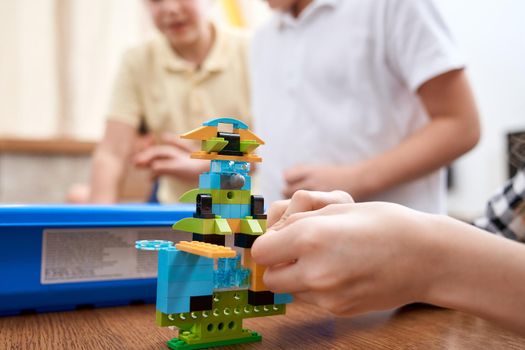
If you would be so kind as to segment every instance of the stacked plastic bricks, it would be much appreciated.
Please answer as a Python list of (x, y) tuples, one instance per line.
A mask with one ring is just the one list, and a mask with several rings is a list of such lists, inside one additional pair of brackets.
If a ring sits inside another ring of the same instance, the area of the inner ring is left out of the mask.
[[(203, 126), (183, 135), (182, 138), (201, 141), (201, 151), (192, 153), (191, 158), (211, 160), (210, 171), (200, 174), (199, 187), (184, 194), (179, 201), (196, 203), (196, 211), (192, 217), (181, 220), (173, 225), (174, 230), (193, 233), (193, 241), (174, 244), (167, 241), (140, 241), (135, 244), (138, 249), (158, 250), (158, 272), (156, 321), (159, 326), (176, 326), (179, 330), (179, 336), (167, 342), (170, 349), (199, 349), (217, 346), (260, 341), (262, 335), (242, 327), (243, 319), (284, 314), (288, 303), (292, 301), (291, 295), (271, 293), (265, 286), (262, 279), (264, 268), (254, 263), (251, 257), (251, 248), (256, 238), (266, 231), (266, 220), (263, 197), (251, 194), (250, 162), (260, 162), (261, 158), (254, 154), (254, 149), (265, 143), (248, 129), (247, 125), (235, 119), (223, 118), (205, 122)], [(233, 235), (233, 243), (237, 250), (225, 246), (227, 235)]]

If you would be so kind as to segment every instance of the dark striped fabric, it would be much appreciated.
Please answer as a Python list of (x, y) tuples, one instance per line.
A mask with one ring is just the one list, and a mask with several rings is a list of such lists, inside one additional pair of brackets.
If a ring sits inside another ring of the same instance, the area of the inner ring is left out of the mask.
[(511, 239), (525, 242), (525, 168), (523, 168), (510, 180), (503, 186), (501, 190), (492, 197), (488, 203), (484, 216), (475, 220), (473, 224), (478, 227), (493, 233), (498, 234)]

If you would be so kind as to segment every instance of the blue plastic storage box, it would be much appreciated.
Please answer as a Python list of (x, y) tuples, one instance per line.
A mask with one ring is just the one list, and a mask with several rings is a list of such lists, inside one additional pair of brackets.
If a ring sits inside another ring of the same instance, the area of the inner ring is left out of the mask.
[(195, 209), (193, 205), (116, 205), (112, 206), (0, 206), (0, 315), (10, 315), (22, 313), (68, 310), (80, 307), (124, 305), (137, 302), (155, 302), (157, 262), (156, 254), (135, 250), (134, 245), (135, 240), (152, 239), (165, 239), (173, 241), (192, 238), (171, 230), (171, 225), (181, 218), (191, 216)]

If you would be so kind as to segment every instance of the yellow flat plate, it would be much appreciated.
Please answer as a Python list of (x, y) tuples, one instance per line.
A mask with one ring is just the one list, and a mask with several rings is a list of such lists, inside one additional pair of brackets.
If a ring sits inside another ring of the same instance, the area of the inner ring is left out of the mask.
[(236, 252), (232, 248), (213, 244), (196, 241), (189, 242), (187, 241), (182, 241), (175, 245), (178, 250), (183, 251), (197, 255), (206, 257), (211, 258), (232, 258), (236, 256)]

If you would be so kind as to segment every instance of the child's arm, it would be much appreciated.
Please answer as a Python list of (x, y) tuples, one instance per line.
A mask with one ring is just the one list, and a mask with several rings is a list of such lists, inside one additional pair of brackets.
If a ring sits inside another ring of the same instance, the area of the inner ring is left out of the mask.
[(326, 191), (339, 189), (349, 192), (356, 200), (360, 201), (396, 186), (426, 175), (448, 164), (475, 146), (481, 136), (477, 109), (464, 70), (456, 70), (442, 75), (428, 81), (419, 88), (418, 93), (428, 112), (431, 119), (429, 123), (391, 150), (360, 163), (337, 166), (325, 166), (315, 165), (299, 166), (288, 170), (285, 174), (286, 186), (284, 192), (285, 197), (290, 197), (299, 189)]
[[(252, 248), (252, 254), (257, 263), (269, 266), (264, 276), (265, 283), (272, 291), (293, 293), (298, 298), (316, 304), (336, 314), (355, 314), (392, 308), (414, 302), (423, 302), (458, 309), (486, 318), (523, 333), (525, 329), (525, 246), (486, 233), (476, 228), (447, 217), (422, 213), (398, 205), (385, 203), (333, 204), (319, 210), (293, 214), (291, 209), (277, 228), (271, 227), (267, 233), (257, 239)], [(299, 201), (313, 201), (303, 193), (291, 200), (289, 208), (310, 207), (308, 203), (293, 203)], [(270, 208), (269, 219), (285, 211), (281, 202), (278, 209)]]
[(209, 162), (197, 159), (190, 158), (191, 153), (197, 149), (194, 150), (191, 143), (183, 142), (186, 140), (180, 140), (178, 136), (167, 134), (163, 136), (162, 145), (156, 145), (149, 147), (135, 155), (134, 162), (138, 167), (147, 168), (153, 177), (164, 176), (171, 176), (181, 181), (188, 183), (193, 183), (197, 181), (200, 173), (204, 172), (209, 170)]
[(100, 204), (109, 204), (117, 202), (121, 183), (126, 167), (128, 161), (131, 154), (136, 137), (136, 130), (131, 126), (124, 123), (113, 121), (108, 121), (103, 139), (96, 148), (93, 158), (91, 181), (91, 189), (90, 202)]

